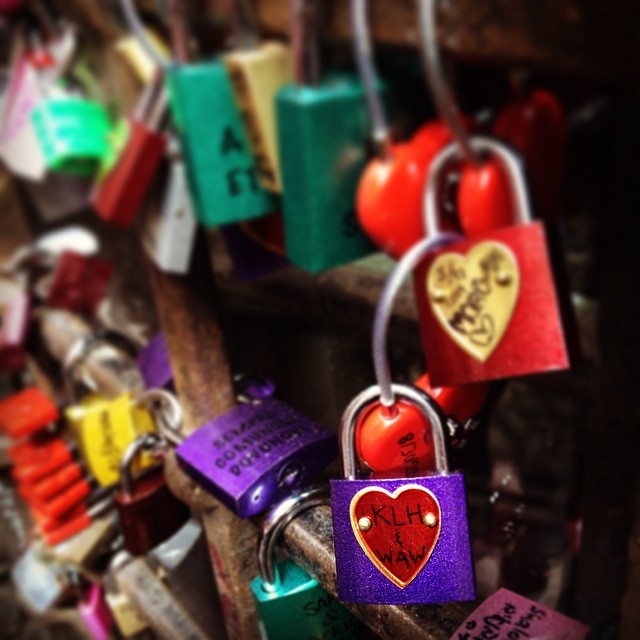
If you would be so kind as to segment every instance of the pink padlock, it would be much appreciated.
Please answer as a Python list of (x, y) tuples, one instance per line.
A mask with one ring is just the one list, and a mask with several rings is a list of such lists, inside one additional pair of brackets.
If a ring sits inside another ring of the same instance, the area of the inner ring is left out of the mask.
[(114, 622), (111, 612), (105, 600), (102, 587), (99, 583), (93, 583), (84, 598), (79, 604), (79, 612), (83, 620), (90, 632), (94, 640), (109, 640)]
[(0, 368), (10, 371), (17, 371), (23, 367), (25, 356), (24, 346), (28, 329), (30, 306), (30, 297), (26, 294), (20, 291), (9, 299), (2, 312), (2, 320), (0, 330)]

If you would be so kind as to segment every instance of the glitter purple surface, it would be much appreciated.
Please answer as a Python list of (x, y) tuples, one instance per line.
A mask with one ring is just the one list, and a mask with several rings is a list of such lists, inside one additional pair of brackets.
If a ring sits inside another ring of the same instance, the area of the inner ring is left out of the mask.
[(305, 485), (321, 472), (337, 455), (338, 447), (335, 435), (279, 400), (266, 398), (258, 403), (240, 405), (223, 415), (205, 424), (175, 449), (179, 463), (190, 476), (240, 517), (249, 517), (263, 511), (298, 487)]
[[(412, 604), (431, 604), (475, 599), (475, 586), (468, 527), (463, 474), (455, 473), (447, 476), (434, 476), (426, 478), (400, 479), (379, 479), (331, 480), (332, 513), (336, 559), (338, 598), (346, 602), (407, 605)], [(430, 490), (438, 499), (441, 509), (441, 528), (440, 535), (432, 554), (422, 571), (403, 589), (395, 585), (377, 569), (361, 548), (354, 534), (350, 520), (350, 506), (352, 498), (359, 490), (369, 487), (381, 487), (392, 493), (407, 483), (421, 485)]]
[(143, 377), (146, 389), (157, 388), (164, 388), (172, 381), (173, 377), (167, 347), (162, 333), (160, 332), (154, 336), (140, 353), (138, 354), (137, 363)]

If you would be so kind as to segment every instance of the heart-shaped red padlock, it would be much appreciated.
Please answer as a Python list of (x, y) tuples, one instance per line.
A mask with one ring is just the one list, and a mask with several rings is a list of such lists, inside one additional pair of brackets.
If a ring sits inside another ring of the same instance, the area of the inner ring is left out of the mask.
[(509, 184), (497, 162), (493, 160), (488, 160), (477, 166), (467, 162), (461, 170), (457, 201), (458, 205), (458, 217), (460, 226), (467, 236), (472, 236), (514, 224), (515, 216), (512, 197)]
[(360, 180), (356, 198), (356, 213), (361, 226), (372, 241), (393, 258), (398, 258), (425, 235), (422, 211), (422, 199), (425, 176), (433, 159), (451, 140), (451, 132), (441, 121), (434, 121), (422, 127), (409, 142), (393, 144), (390, 158), (375, 158), (367, 166)]
[(411, 404), (397, 401), (392, 409), (378, 403), (362, 416), (356, 429), (356, 448), (358, 457), (374, 472), (388, 472), (395, 471), (402, 472), (403, 477), (417, 477), (435, 468), (434, 452), (431, 436), (431, 425), (418, 408)]
[(536, 89), (529, 92), (523, 97), (512, 102), (503, 108), (493, 125), (493, 133), (507, 142), (524, 157), (531, 181), (538, 212), (544, 218), (555, 217), (559, 214), (565, 158), (566, 128), (563, 108), (556, 96), (545, 90)]

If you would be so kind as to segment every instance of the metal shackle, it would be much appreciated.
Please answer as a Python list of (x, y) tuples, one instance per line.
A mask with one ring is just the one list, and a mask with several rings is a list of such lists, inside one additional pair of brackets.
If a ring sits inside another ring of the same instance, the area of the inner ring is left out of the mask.
[[(392, 390), (394, 395), (415, 406), (430, 423), (434, 447), (434, 454), (436, 470), (439, 475), (446, 475), (449, 470), (445, 439), (446, 419), (439, 406), (428, 394), (413, 386), (398, 384), (392, 384)], [(344, 479), (357, 479), (359, 472), (359, 467), (356, 453), (355, 434), (358, 421), (364, 410), (380, 400), (381, 389), (377, 384), (363, 391), (354, 398), (347, 407), (342, 417), (340, 428), (340, 437), (341, 459)]]
[[(471, 136), (468, 140), (469, 145), (477, 154), (487, 154), (496, 157), (506, 172), (511, 189), (516, 211), (517, 220), (518, 224), (528, 224), (533, 220), (530, 201), (524, 171), (520, 157), (512, 150), (504, 144), (488, 137), (480, 136)], [(442, 233), (439, 223), (439, 203), (438, 193), (442, 175), (446, 168), (452, 163), (463, 159), (463, 154), (457, 143), (453, 142), (446, 146), (436, 157), (432, 162), (423, 193), (424, 224), (430, 236), (436, 236)]]
[(328, 487), (317, 485), (295, 491), (282, 501), (268, 513), (264, 521), (262, 530), (259, 536), (257, 558), (259, 571), (263, 584), (264, 590), (273, 593), (280, 587), (280, 576), (274, 559), (275, 553), (275, 546), (281, 534), (286, 527), (298, 514), (307, 509), (317, 506), (330, 504), (330, 500)]
[[(121, 351), (135, 359), (136, 354), (136, 345), (128, 338), (122, 334), (108, 330), (102, 330), (82, 336), (73, 343), (66, 354), (62, 366), (63, 380), (68, 399), (73, 403), (78, 402), (74, 389), (74, 372), (77, 366), (83, 363), (96, 348), (103, 346), (108, 346)], [(89, 385), (94, 388), (98, 385), (92, 380)]]
[(184, 414), (182, 407), (174, 394), (164, 389), (150, 389), (138, 394), (134, 401), (137, 406), (145, 407), (153, 416), (160, 439), (166, 444), (177, 446), (182, 442), (183, 438), (180, 432), (182, 426)]
[(317, 24), (317, 4), (311, 0), (290, 0), (291, 10), (291, 40), (294, 74), (294, 80), (297, 85), (308, 85), (315, 86), (319, 84), (320, 74), (319, 54)]
[(125, 451), (120, 464), (120, 488), (122, 493), (128, 497), (132, 497), (134, 493), (134, 482), (131, 470), (133, 463), (142, 452), (151, 450), (162, 443), (162, 439), (156, 433), (147, 433), (138, 437), (128, 445)]

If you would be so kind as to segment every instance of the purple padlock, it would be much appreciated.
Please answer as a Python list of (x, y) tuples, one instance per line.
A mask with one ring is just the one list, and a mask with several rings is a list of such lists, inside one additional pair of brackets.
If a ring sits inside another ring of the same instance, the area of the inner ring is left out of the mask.
[(2, 323), (0, 329), (0, 368), (10, 371), (16, 371), (22, 368), (25, 358), (24, 344), (26, 340), (30, 315), (30, 298), (26, 293), (20, 292), (12, 296), (4, 307), (2, 315)]
[(173, 373), (171, 367), (167, 346), (162, 332), (158, 332), (139, 353), (137, 359), (137, 363), (147, 389), (162, 388), (172, 388), (173, 384)]
[(440, 603), (475, 599), (475, 586), (467, 517), (465, 488), (462, 473), (449, 473), (444, 435), (445, 419), (436, 403), (418, 388), (392, 384), (393, 393), (408, 403), (414, 404), (431, 424), (436, 465), (435, 475), (413, 478), (362, 479), (357, 477), (359, 469), (355, 451), (355, 430), (360, 418), (380, 397), (380, 387), (374, 386), (359, 394), (347, 408), (342, 420), (340, 436), (344, 479), (331, 480), (331, 498), (336, 562), (338, 599), (348, 602), (403, 605)]
[(176, 449), (176, 456), (182, 468), (197, 482), (240, 517), (250, 517), (264, 511), (298, 487), (306, 484), (319, 474), (336, 456), (338, 449), (335, 435), (284, 403), (272, 397), (265, 397), (238, 406), (221, 416), (207, 423), (183, 441)]

